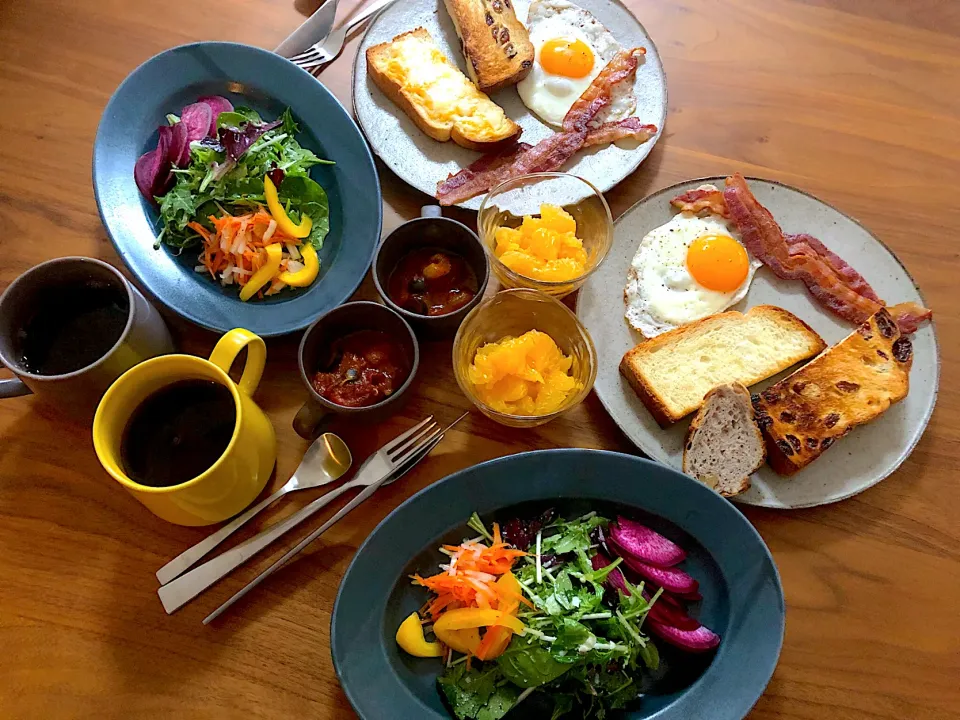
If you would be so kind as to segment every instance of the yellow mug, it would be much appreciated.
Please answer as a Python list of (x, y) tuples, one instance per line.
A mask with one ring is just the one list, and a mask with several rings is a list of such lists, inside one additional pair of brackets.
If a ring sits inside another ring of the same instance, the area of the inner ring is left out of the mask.
[[(262, 490), (270, 476), (276, 460), (276, 436), (270, 421), (252, 399), (265, 366), (266, 346), (260, 337), (239, 327), (228, 332), (219, 340), (208, 360), (189, 355), (177, 354), (160, 356), (136, 365), (117, 379), (103, 397), (97, 409), (93, 425), (94, 446), (99, 460), (108, 473), (139, 501), (160, 518), (179, 525), (197, 526), (213, 524), (234, 516), (248, 506)], [(126, 475), (121, 458), (121, 442), (128, 420), (141, 403), (158, 390), (172, 383), (186, 379), (206, 379), (214, 381), (229, 389), (235, 401), (236, 419), (233, 434), (225, 451), (211, 467), (198, 476), (178, 485), (155, 487), (139, 484)], [(246, 363), (239, 383), (234, 383), (227, 372), (243, 348), (247, 348)]]

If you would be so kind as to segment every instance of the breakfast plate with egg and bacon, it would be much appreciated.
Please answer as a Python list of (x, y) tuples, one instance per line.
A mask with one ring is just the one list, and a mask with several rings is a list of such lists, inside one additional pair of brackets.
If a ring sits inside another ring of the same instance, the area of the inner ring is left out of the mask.
[(652, 149), (662, 131), (666, 115), (666, 82), (657, 49), (636, 17), (615, 0), (408, 0), (388, 6), (371, 24), (362, 41), (354, 67), (353, 92), (355, 115), (372, 149), (394, 173), (410, 185), (446, 204), (477, 210), (484, 194), (501, 182), (527, 173), (560, 170), (579, 175), (604, 193), (633, 172)]
[(579, 291), (576, 313), (592, 336), (600, 360), (594, 388), (606, 409), (631, 441), (651, 457), (686, 472), (738, 502), (776, 508), (806, 507), (842, 500), (875, 485), (896, 470), (917, 444), (933, 412), (938, 388), (940, 359), (932, 316), (904, 264), (859, 222), (803, 191), (776, 182), (735, 176), (694, 180), (662, 189), (634, 205), (615, 222), (613, 245), (603, 264)]

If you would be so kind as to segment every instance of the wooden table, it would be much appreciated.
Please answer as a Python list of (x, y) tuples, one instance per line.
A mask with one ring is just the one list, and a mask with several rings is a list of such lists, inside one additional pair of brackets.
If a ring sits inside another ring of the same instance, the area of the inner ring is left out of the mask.
[[(960, 717), (960, 482), (960, 397), (958, 281), (960, 274), (960, 2), (938, 0), (628, 0), (659, 46), (669, 80), (670, 108), (665, 135), (640, 170), (608, 195), (615, 216), (652, 191), (689, 177), (743, 172), (777, 179), (806, 189), (858, 218), (897, 251), (935, 310), (943, 363), (939, 404), (923, 440), (898, 473), (873, 489), (837, 505), (791, 513), (742, 508), (770, 546), (780, 567), (788, 605), (786, 638), (779, 667), (751, 718), (910, 719)], [(418, 489), (471, 464), (519, 451), (570, 446), (634, 451), (593, 396), (574, 412), (538, 430), (516, 432), (474, 415), (421, 468), (374, 497), (212, 628), (199, 621), (268, 563), (263, 556), (170, 618), (156, 598), (155, 570), (206, 532), (173, 526), (154, 517), (114, 484), (97, 464), (87, 427), (68, 425), (28, 398), (3, 401), (0, 412), (0, 718), (335, 718), (354, 716), (335, 678), (328, 650), (328, 626), (338, 583), (358, 545), (387, 513)], [(101, 111), (114, 88), (135, 66), (166, 47), (201, 39), (233, 40), (272, 48), (315, 7), (307, 0), (168, 0), (161, 2), (10, 0), (0, 5), (0, 289), (36, 262), (67, 254), (91, 255), (119, 264), (97, 215), (90, 180), (92, 143)], [(447, 421), (467, 407), (449, 368), (449, 342), (426, 345), (424, 382), (402, 415), (377, 428), (337, 425), (358, 458), (429, 412)], [(275, 485), (289, 476), (306, 446), (289, 427), (304, 394), (295, 368), (296, 336), (269, 343), (269, 368), (257, 397), (277, 427), (280, 449)], [(382, 169), (386, 231), (413, 215), (425, 199)], [(355, 39), (322, 79), (347, 106)], [(217, 338), (169, 316), (178, 344), (186, 351), (205, 355)], [(291, 512), (311, 498), (290, 499), (268, 519)], [(340, 18), (357, 3), (341, 0)], [(373, 297), (369, 279), (358, 296)]]

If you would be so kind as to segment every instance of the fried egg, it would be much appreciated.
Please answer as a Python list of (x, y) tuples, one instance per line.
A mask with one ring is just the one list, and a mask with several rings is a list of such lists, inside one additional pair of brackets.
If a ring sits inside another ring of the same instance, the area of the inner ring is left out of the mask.
[[(535, 49), (534, 63), (529, 74), (516, 86), (523, 103), (546, 123), (559, 127), (570, 108), (621, 48), (610, 32), (586, 10), (566, 0), (535, 0), (530, 6), (526, 23), (530, 40)], [(637, 106), (632, 84), (624, 83), (615, 87), (611, 104), (597, 116), (596, 122), (616, 121), (631, 116)]]
[(653, 230), (643, 238), (628, 271), (624, 297), (626, 308), (625, 317), (631, 326), (649, 338), (726, 309), (743, 299), (761, 262), (751, 257), (727, 222), (718, 216), (699, 217), (681, 212), (669, 222)]

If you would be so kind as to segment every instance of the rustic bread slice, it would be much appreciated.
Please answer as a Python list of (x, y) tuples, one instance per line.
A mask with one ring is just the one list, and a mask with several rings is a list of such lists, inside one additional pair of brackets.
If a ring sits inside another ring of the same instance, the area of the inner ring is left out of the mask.
[(734, 311), (716, 314), (646, 340), (625, 354), (620, 364), (621, 372), (656, 419), (664, 427), (682, 418), (700, 407), (707, 392), (718, 385), (735, 382), (748, 386), (772, 376), (822, 351), (826, 345), (820, 336), (794, 315), (777, 306), (762, 305), (751, 308), (746, 314)]
[(757, 420), (765, 438), (770, 466), (781, 475), (792, 475), (817, 458), (838, 439), (857, 426), (871, 421), (907, 395), (909, 390), (909, 373), (912, 363), (912, 344), (908, 337), (902, 335), (887, 311), (882, 309), (846, 338), (788, 377), (753, 397)]
[(723, 496), (734, 496), (750, 488), (750, 475), (762, 465), (766, 456), (763, 437), (756, 424), (748, 390), (740, 382), (717, 386), (705, 395), (703, 404), (689, 425), (683, 453), (683, 471), (718, 491)]
[(467, 65), (468, 75), (481, 91), (491, 93), (519, 82), (529, 73), (534, 61), (535, 53), (525, 26), (517, 18), (514, 11), (512, 0), (444, 0), (447, 11), (454, 24)]
[(466, 148), (485, 152), (495, 150), (498, 144), (515, 139), (522, 129), (495, 103), (475, 86), (442, 52), (426, 29), (419, 27), (385, 42), (368, 48), (366, 54), (368, 73), (378, 87), (413, 120), (420, 130), (439, 142), (453, 141)]

